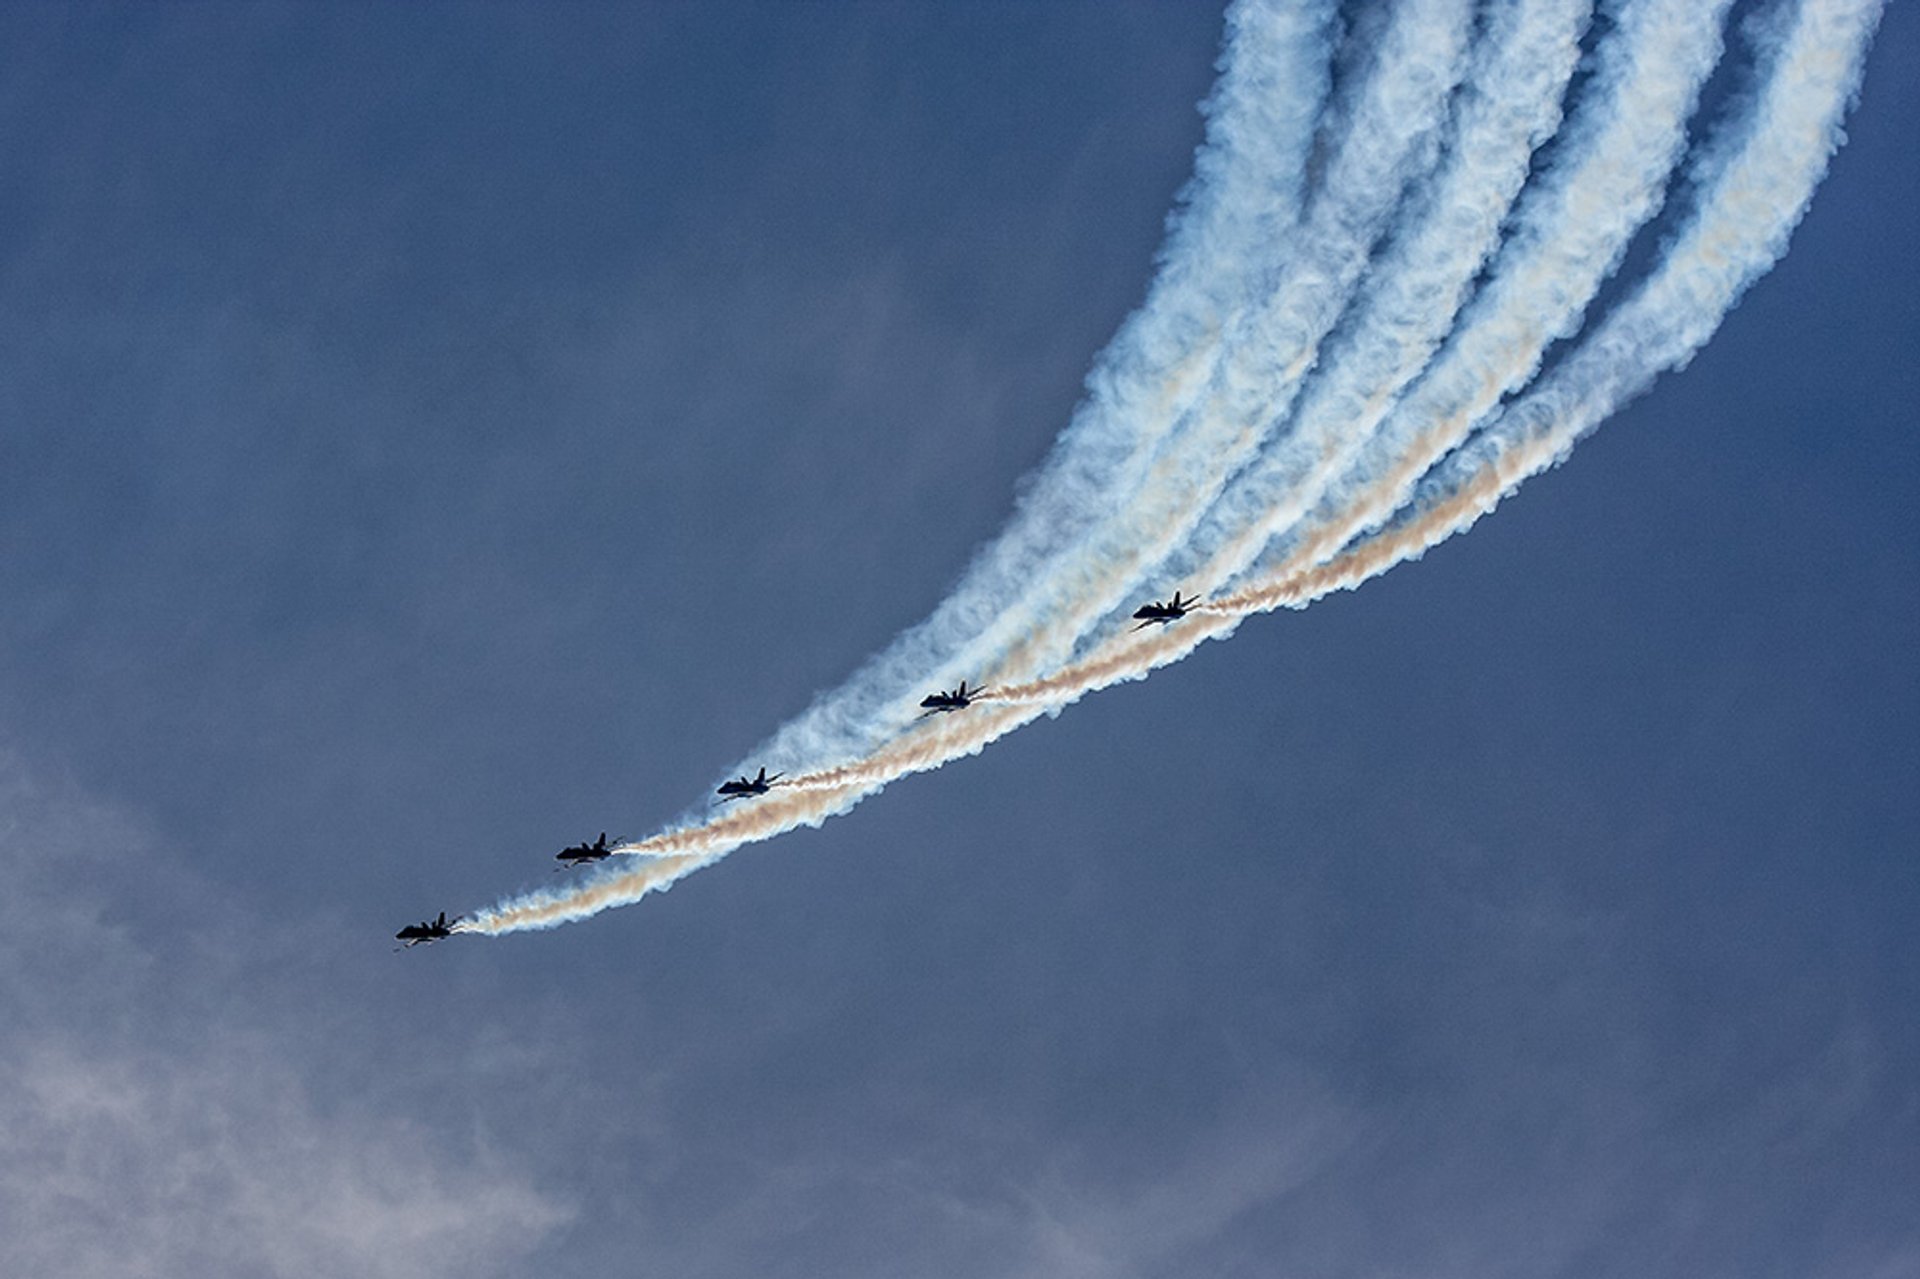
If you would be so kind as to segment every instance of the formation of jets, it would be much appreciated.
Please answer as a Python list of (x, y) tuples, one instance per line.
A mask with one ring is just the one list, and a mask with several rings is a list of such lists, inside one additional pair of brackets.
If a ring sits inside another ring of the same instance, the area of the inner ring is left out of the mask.
[[(1150, 625), (1164, 625), (1185, 617), (1200, 601), (1199, 597), (1186, 598), (1177, 590), (1170, 601), (1153, 601), (1137, 609), (1132, 616), (1139, 624), (1135, 631)], [(763, 765), (754, 777), (740, 776), (717, 787), (718, 803), (763, 796), (778, 784), (783, 774), (769, 774)], [(924, 716), (963, 710), (988, 692), (984, 687), (971, 687), (963, 680), (956, 689), (938, 691), (925, 697), (920, 703)], [(614, 854), (620, 841), (610, 842), (604, 830), (596, 841), (568, 846), (554, 856), (566, 867), (601, 861)], [(406, 948), (447, 938), (454, 930), (443, 911), (433, 920), (405, 926), (395, 936)]]
[(783, 774), (768, 776), (765, 766), (761, 766), (756, 777), (750, 778), (744, 776), (724, 783), (715, 792), (722, 797), (717, 803), (724, 803), (739, 799), (766, 794), (778, 781)]
[(1169, 602), (1154, 601), (1140, 607), (1132, 615), (1140, 624), (1132, 629), (1136, 631), (1151, 625), (1164, 625), (1187, 616), (1190, 610), (1201, 601), (1198, 596), (1183, 600), (1181, 592), (1177, 591)]

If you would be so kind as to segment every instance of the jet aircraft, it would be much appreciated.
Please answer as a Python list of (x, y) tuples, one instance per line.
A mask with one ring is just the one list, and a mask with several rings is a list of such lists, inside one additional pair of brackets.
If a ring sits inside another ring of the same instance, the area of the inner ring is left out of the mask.
[(743, 777), (723, 783), (715, 792), (722, 797), (717, 803), (723, 803), (738, 799), (766, 794), (784, 774), (775, 774), (769, 777), (763, 765), (755, 778)]
[(405, 926), (395, 934), (396, 939), (403, 942), (403, 948), (409, 948), (420, 943), (429, 943), (451, 936), (452, 927), (443, 910), (435, 920)]
[(1199, 597), (1188, 598), (1183, 601), (1181, 593), (1177, 590), (1170, 602), (1154, 601), (1142, 606), (1132, 616), (1141, 623), (1133, 629), (1137, 631), (1153, 624), (1166, 624), (1185, 617), (1194, 606), (1200, 602)]
[(977, 687), (969, 690), (967, 683), (963, 680), (956, 690), (938, 692), (925, 697), (920, 704), (926, 714), (949, 712), (967, 707), (975, 699), (983, 695), (987, 690)]
[(614, 852), (614, 847), (609, 844), (607, 834), (603, 831), (596, 842), (584, 843), (568, 847), (556, 854), (556, 859), (568, 865), (576, 865), (603, 860)]

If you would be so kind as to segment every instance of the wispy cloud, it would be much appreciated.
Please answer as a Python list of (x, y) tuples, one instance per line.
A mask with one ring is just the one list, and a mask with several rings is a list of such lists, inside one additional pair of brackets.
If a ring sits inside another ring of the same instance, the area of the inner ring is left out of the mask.
[(274, 1044), (232, 1030), (212, 1029), (196, 1052), (155, 1051), (45, 1033), (9, 1047), (0, 1100), (0, 1267), (13, 1274), (50, 1276), (163, 1275), (408, 1276), (448, 1266), (469, 1274), (508, 1274), (568, 1214), (496, 1153), (392, 1115), (328, 1113), (309, 1092), (305, 1065)]
[[(153, 838), (68, 785), (38, 781), (17, 759), (0, 752), (0, 871), (13, 887), (0, 909), (0, 980), (10, 1012), (0, 1036), (0, 1272), (17, 1275), (402, 1276), (451, 1265), (468, 1274), (509, 1274), (571, 1214), (509, 1157), (469, 1131), (435, 1132), (404, 1114), (327, 1095), (327, 1075), (364, 1042), (331, 1043), (302, 1029), (307, 1017), (326, 1022), (343, 1009), (280, 1007), (274, 981), (233, 981), (247, 970), (221, 951), (205, 885), (194, 885), (199, 903), (170, 913), (164, 958), (115, 917), (128, 889), (184, 879)], [(242, 936), (268, 932), (251, 922)]]

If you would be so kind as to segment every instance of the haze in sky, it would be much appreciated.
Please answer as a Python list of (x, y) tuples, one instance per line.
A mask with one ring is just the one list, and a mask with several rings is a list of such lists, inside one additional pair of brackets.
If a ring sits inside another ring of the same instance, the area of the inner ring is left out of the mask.
[[(15, 9), (2, 14), (0, 324), (0, 904), (0, 1269), (42, 1275), (565, 1273), (596, 1266), (696, 1275), (1900, 1275), (1920, 1271), (1915, 947), (1920, 551), (1912, 432), (1915, 22), (1888, 9), (1840, 150), (1783, 261), (1713, 325), (1774, 254), (1826, 159), (1861, 3), (1475, 5), (1429, 2), (1202, 10), (1153, 6)], [(395, 926), (502, 892), (487, 927), (646, 899), (583, 927), (390, 953)], [(599, 833), (681, 840), (680, 853), (554, 876), (552, 852)], [(793, 785), (715, 811), (705, 798), (754, 741)], [(1599, 433), (1462, 537), (1345, 593), (1468, 519), (1623, 403)], [(1201, 613), (1134, 633), (1132, 609), (1179, 587), (1208, 596)], [(922, 721), (918, 699), (969, 677), (998, 699)], [(1231, 630), (1150, 679), (1074, 701)], [(912, 771), (848, 820), (818, 821)]]

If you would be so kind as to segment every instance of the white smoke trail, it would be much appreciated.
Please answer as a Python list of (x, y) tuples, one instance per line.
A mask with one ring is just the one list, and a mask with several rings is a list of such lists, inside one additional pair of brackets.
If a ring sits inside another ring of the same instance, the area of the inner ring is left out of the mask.
[[(641, 851), (671, 859), (647, 868), (645, 877), (650, 886), (676, 877), (746, 839), (761, 838), (796, 824), (821, 821), (905, 770), (927, 766), (957, 751), (977, 748), (976, 741), (989, 740), (1030, 716), (1006, 708), (980, 709), (963, 724), (922, 727), (899, 744), (875, 748), (844, 768), (819, 770), (781, 795), (762, 797), (750, 811), (727, 813), (717, 819), (646, 840)], [(1608, 64), (1628, 87), (1598, 96), (1596, 110), (1606, 112), (1602, 123), (1582, 129), (1581, 151), (1610, 157), (1634, 148), (1609, 141), (1638, 127), (1631, 111), (1621, 109), (1633, 86), (1630, 80), (1637, 57), (1644, 58), (1643, 81), (1659, 86), (1672, 77), (1657, 74), (1672, 63), (1667, 47), (1640, 48), (1642, 41), (1660, 45), (1661, 27), (1645, 21), (1624, 26), (1608, 43), (1627, 50), (1609, 54)], [(1585, 171), (1610, 172), (1619, 165), (1589, 164)], [(1666, 133), (1678, 131), (1678, 120), (1669, 118)], [(1684, 114), (1684, 105), (1669, 110), (1669, 117)], [(600, 894), (589, 891), (587, 900), (599, 900)], [(692, 855), (684, 862), (678, 857), (683, 851)], [(1644, 3), (1637, 12), (1646, 13), (1650, 6)]]
[(973, 676), (982, 656), (1007, 644), (1005, 608), (1108, 512), (1107, 497), (1173, 425), (1212, 375), (1225, 336), (1250, 298), (1249, 287), (1271, 276), (1290, 245), (1305, 195), (1316, 124), (1327, 95), (1334, 30), (1334, 0), (1238, 0), (1229, 10), (1221, 74), (1204, 105), (1208, 131), (1169, 229), (1149, 295), (1098, 359), (1087, 381), (1087, 395), (1021, 499), (1007, 528), (982, 550), (932, 616), (902, 634), (846, 681), (780, 730), (754, 757), (790, 771), (825, 760), (859, 757), (902, 725), (901, 704), (929, 684)]
[[(1409, 488), (1421, 471), (1401, 475), (1391, 446), (1422, 430), (1467, 433), (1508, 390), (1533, 374), (1551, 338), (1571, 331), (1640, 226), (1656, 210), (1685, 139), (1685, 120), (1721, 52), (1720, 23), (1726, 4), (1639, 0), (1624, 6), (1616, 32), (1603, 45), (1598, 73), (1582, 116), (1570, 125), (1556, 166), (1530, 189), (1490, 283), (1409, 398), (1387, 411), (1446, 328), (1524, 172), (1539, 128), (1550, 126), (1553, 80), (1524, 89), (1500, 79), (1465, 122), (1481, 152), (1450, 165), (1434, 188), (1440, 211), (1465, 198), (1471, 215), (1453, 243), (1428, 229), (1451, 230), (1447, 221), (1421, 223), (1382, 267), (1382, 280), (1345, 359), (1320, 379), (1331, 393), (1309, 399), (1298, 434), (1284, 439), (1240, 478), (1182, 559), (1188, 588), (1210, 592), (1248, 566), (1274, 532), (1296, 521), (1345, 469), (1388, 473), (1385, 495)], [(1569, 16), (1534, 5), (1529, 20), (1508, 31), (1512, 52), (1552, 53), (1571, 60)], [(1349, 540), (1353, 506), (1335, 494), (1307, 546), (1317, 559)], [(1513, 59), (1495, 54), (1484, 69), (1492, 78), (1518, 76)], [(1380, 435), (1360, 468), (1350, 465), (1382, 420)], [(1373, 523), (1392, 512), (1358, 508)], [(1357, 417), (1348, 411), (1360, 396), (1367, 400)], [(1031, 695), (1048, 700), (1043, 679)]]
[[(1396, 12), (1354, 105), (1305, 225), (1268, 251), (1275, 265), (1264, 271), (1251, 259), (1237, 263), (1242, 280), (1280, 279), (1275, 294), (1231, 315), (1213, 343), (1214, 362), (1197, 405), (1185, 393), (1171, 432), (1153, 422), (1135, 438), (1149, 449), (1136, 448), (1099, 488), (1104, 516), (1041, 567), (1021, 569), (1024, 589), (1013, 586), (989, 602), (994, 617), (932, 673), (921, 665), (916, 686), (894, 685), (891, 705), (861, 704), (874, 716), (862, 729), (868, 749), (912, 724), (915, 702), (928, 683), (976, 673), (988, 661), (998, 661), (1002, 676), (1036, 673), (1064, 658), (1081, 632), (1109, 609), (1140, 571), (1183, 537), (1240, 459), (1248, 454), (1335, 319), (1409, 178), (1431, 163), (1432, 141), (1462, 67), (1470, 16), (1468, 0), (1418, 0)], [(1079, 504), (1043, 482), (1029, 497), (1027, 510), (1043, 512)]]
[[(1499, 229), (1529, 173), (1535, 150), (1560, 126), (1563, 98), (1579, 54), (1579, 42), (1591, 12), (1591, 0), (1536, 0), (1494, 14), (1488, 42), (1467, 87), (1448, 160), (1424, 200), (1425, 214), (1375, 268), (1358, 321), (1306, 392), (1294, 428), (1263, 451), (1256, 464), (1237, 477), (1191, 540), (1160, 572), (1165, 581), (1202, 593), (1216, 589), (1250, 562), (1271, 537), (1300, 518), (1373, 433), (1452, 328), (1474, 279), (1497, 245)], [(1605, 51), (1609, 73), (1619, 80), (1643, 51), (1616, 38)], [(1612, 99), (1616, 109), (1629, 105), (1622, 93)], [(1535, 220), (1551, 214), (1536, 207)]]
[(1307, 574), (1241, 593), (1232, 604), (1254, 608), (1302, 604), (1335, 590), (1349, 589), (1469, 527), (1526, 479), (1564, 460), (1576, 442), (1666, 371), (1686, 366), (1751, 284), (1782, 256), (1844, 136), (1840, 121), (1857, 92), (1867, 49), (1883, 8), (1882, 0), (1805, 0), (1787, 20), (1758, 28), (1768, 74), (1742, 133), (1700, 165), (1706, 180), (1697, 211), (1673, 242), (1658, 269), (1559, 367), (1421, 485), (1411, 512), (1378, 535), (1367, 538)]
[[(1574, 443), (1667, 370), (1682, 367), (1708, 339), (1744, 291), (1781, 256), (1843, 136), (1839, 121), (1858, 88), (1865, 53), (1882, 6), (1881, 0), (1807, 0), (1784, 21), (1758, 24), (1754, 32), (1763, 75), (1754, 104), (1694, 166), (1703, 181), (1695, 206), (1654, 270), (1563, 363), (1420, 484), (1408, 515), (1321, 563), (1305, 543), (1261, 580), (1215, 602), (1211, 612), (1182, 633), (1158, 636), (1025, 689), (1006, 690), (1006, 697), (1047, 702), (1142, 674), (1182, 657), (1205, 638), (1229, 631), (1248, 613), (1305, 605), (1335, 590), (1349, 589), (1469, 527), (1523, 480), (1563, 460)], [(1426, 471), (1458, 442), (1436, 435), (1422, 441), (1403, 469)], [(1394, 498), (1386, 492), (1364, 493), (1342, 525), (1357, 532)]]
[(1026, 679), (1065, 660), (1082, 634), (1117, 604), (1147, 569), (1183, 542), (1230, 478), (1283, 418), (1325, 339), (1347, 306), (1372, 252), (1402, 204), (1402, 193), (1432, 169), (1455, 87), (1466, 67), (1472, 12), (1468, 0), (1413, 0), (1396, 9), (1383, 35), (1296, 241), (1268, 295), (1247, 309), (1204, 392), (1132, 483), (1118, 486), (1104, 497), (1110, 513), (1085, 541), (1058, 559), (1025, 597), (1005, 602), (999, 632), (1008, 638), (1008, 649), (994, 655), (994, 680)]
[(1273, 473), (1261, 494), (1265, 510), (1224, 543), (1200, 576), (1208, 590), (1239, 572), (1319, 498), (1319, 507), (1304, 527), (1267, 554), (1281, 563), (1315, 562), (1387, 518), (1407, 500), (1415, 483), (1431, 463), (1427, 446), (1463, 440), (1513, 390), (1534, 376), (1550, 343), (1575, 331), (1586, 308), (1623, 257), (1634, 233), (1656, 212), (1686, 140), (1686, 123), (1702, 86), (1721, 55), (1725, 0), (1646, 0), (1623, 10), (1601, 105), (1568, 124), (1580, 146), (1564, 149), (1559, 164), (1526, 192), (1518, 224), (1494, 263), (1493, 275), (1437, 359), (1375, 432), (1330, 448), (1291, 491), (1276, 486), (1288, 473)]
[[(531, 894), (482, 913), (460, 930), (491, 933), (549, 927), (639, 899), (746, 842), (838, 812), (884, 781), (974, 751), (1054, 705), (1177, 659), (1209, 636), (1230, 630), (1246, 612), (1300, 603), (1363, 580), (1472, 522), (1515, 482), (1553, 462), (1576, 438), (1664, 368), (1682, 363), (1704, 342), (1747, 284), (1777, 259), (1840, 139), (1838, 121), (1858, 82), (1860, 58), (1880, 11), (1879, 0), (1807, 0), (1790, 25), (1765, 35), (1767, 76), (1749, 116), (1701, 167), (1709, 181), (1678, 239), (1643, 285), (1537, 390), (1514, 405), (1466, 473), (1430, 483), (1412, 517), (1315, 567), (1298, 545), (1278, 573), (1170, 629), (1119, 641), (1095, 659), (1005, 695), (1017, 701), (982, 705), (943, 719), (853, 765), (811, 777), (697, 828), (670, 831), (633, 847), (651, 858), (565, 892)], [(1370, 511), (1378, 502), (1370, 490), (1355, 505)], [(1398, 483), (1390, 471), (1375, 489)]]

